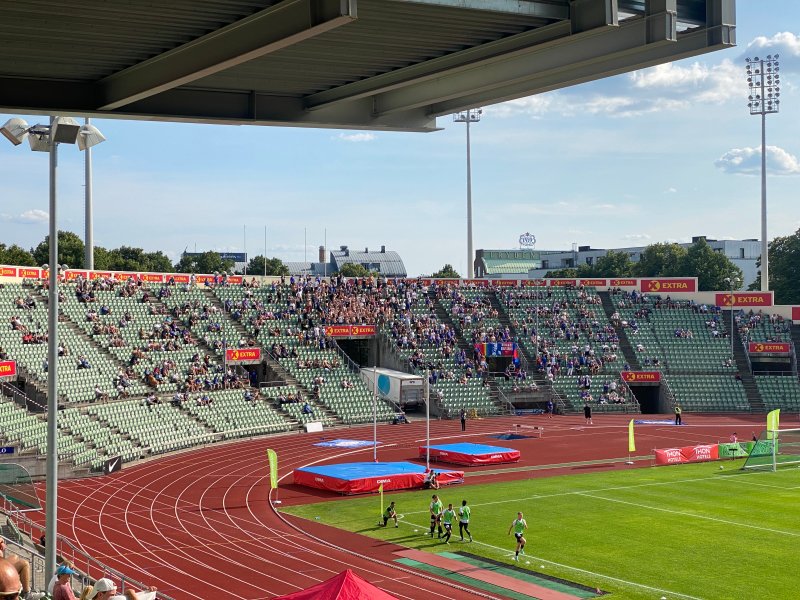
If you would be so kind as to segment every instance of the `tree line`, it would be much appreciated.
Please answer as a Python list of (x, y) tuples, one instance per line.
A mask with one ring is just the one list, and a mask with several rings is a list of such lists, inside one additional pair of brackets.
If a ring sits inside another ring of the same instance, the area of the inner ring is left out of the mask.
[[(724, 255), (713, 250), (703, 237), (687, 249), (675, 243), (654, 243), (643, 249), (639, 262), (633, 262), (627, 253), (612, 250), (589, 265), (585, 264), (576, 267), (549, 271), (546, 277), (569, 278), (697, 277), (699, 289), (704, 291), (729, 289), (730, 285), (726, 279), (742, 279), (742, 271)], [(184, 254), (175, 265), (162, 251), (146, 252), (140, 248), (122, 246), (111, 250), (95, 245), (94, 253), (95, 269), (113, 271), (199, 273), (230, 272), (234, 267), (233, 261), (223, 260), (218, 252), (206, 252), (191, 256)], [(773, 239), (769, 246), (770, 270), (770, 289), (774, 291), (776, 304), (800, 304), (800, 228), (794, 234)], [(40, 266), (49, 263), (49, 236), (34, 248), (26, 250), (17, 245), (0, 244), (0, 264), (22, 266)], [(84, 268), (84, 244), (81, 238), (73, 232), (59, 231), (59, 263), (75, 269)], [(259, 255), (248, 261), (247, 274), (276, 276), (289, 274), (287, 266), (278, 258), (269, 258)], [(367, 276), (371, 273), (361, 264), (349, 263), (342, 266), (341, 275), (349, 277)], [(449, 263), (431, 276), (438, 278), (460, 278), (458, 274)], [(760, 276), (750, 287), (753, 291), (760, 289)]]

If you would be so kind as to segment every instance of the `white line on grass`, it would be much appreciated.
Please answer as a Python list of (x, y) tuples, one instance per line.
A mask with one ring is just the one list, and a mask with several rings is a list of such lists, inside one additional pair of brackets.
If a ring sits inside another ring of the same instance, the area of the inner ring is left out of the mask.
[(800, 533), (793, 532), (759, 526), (707, 516), (689, 512), (675, 510), (654, 506), (616, 499), (599, 496), (589, 493), (582, 492), (577, 495), (633, 506), (650, 510), (685, 516), (722, 523), (730, 525), (754, 529), (796, 537), (800, 537)]

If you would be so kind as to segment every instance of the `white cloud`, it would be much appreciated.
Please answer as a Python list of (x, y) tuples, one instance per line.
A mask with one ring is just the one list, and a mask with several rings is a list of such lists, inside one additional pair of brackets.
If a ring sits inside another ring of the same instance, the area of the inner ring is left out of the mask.
[(766, 54), (773, 54), (777, 53), (780, 55), (781, 67), (784, 71), (787, 68), (793, 69), (800, 66), (800, 36), (790, 32), (779, 32), (771, 37), (761, 36), (754, 38), (747, 47), (742, 55), (752, 58)]
[(638, 242), (650, 240), (651, 236), (647, 234), (628, 234), (621, 237), (623, 240)]
[(668, 194), (672, 194), (677, 193), (677, 189), (674, 187), (670, 187), (666, 189), (663, 193)]
[[(746, 148), (733, 148), (715, 161), (715, 166), (726, 173), (750, 175), (759, 175), (761, 171), (761, 148), (744, 147)], [(797, 157), (777, 146), (767, 146), (767, 170), (769, 174), (786, 176), (793, 175), (800, 175), (800, 162)]]
[(544, 94), (517, 99), (489, 107), (483, 110), (487, 113), (501, 118), (512, 117), (519, 114), (527, 114), (534, 117), (538, 117), (549, 111), (555, 99), (555, 94)]
[(33, 210), (28, 210), (16, 216), (11, 215), (6, 213), (0, 214), (0, 220), (7, 222), (22, 224), (36, 224), (47, 223), (49, 219), (49, 216), (47, 212), (37, 209), (31, 209)]
[(342, 133), (338, 134), (337, 139), (344, 141), (357, 143), (360, 142), (369, 142), (377, 139), (376, 134), (364, 132), (360, 133), (346, 134)]

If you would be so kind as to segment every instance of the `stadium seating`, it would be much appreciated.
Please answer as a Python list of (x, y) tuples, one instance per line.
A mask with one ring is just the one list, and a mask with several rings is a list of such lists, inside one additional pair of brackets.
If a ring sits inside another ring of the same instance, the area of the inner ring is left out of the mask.
[(755, 380), (762, 397), (765, 406), (767, 410), (772, 410), (778, 408), (791, 412), (800, 412), (800, 382), (795, 374), (786, 374), (782, 375), (755, 375)]

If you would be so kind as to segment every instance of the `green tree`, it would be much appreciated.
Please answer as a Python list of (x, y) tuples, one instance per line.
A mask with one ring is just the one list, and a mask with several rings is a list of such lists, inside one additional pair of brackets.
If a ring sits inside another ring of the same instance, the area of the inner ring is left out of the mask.
[[(67, 231), (58, 231), (58, 264), (67, 266), (72, 269), (81, 268), (84, 266), (84, 244), (81, 238), (74, 233)], [(31, 253), (37, 265), (49, 264), (49, 234)]]
[(97, 269), (103, 269), (123, 271), (148, 272), (171, 272), (173, 267), (169, 258), (160, 251), (152, 252), (146, 252), (140, 248), (123, 246), (106, 252), (103, 262), (105, 266), (101, 267), (101, 260), (95, 248), (95, 264)]
[[(800, 228), (795, 233), (788, 236), (775, 238), (768, 245), (769, 264), (769, 289), (775, 292), (775, 304), (800, 304)], [(761, 273), (749, 289), (754, 290), (761, 290)], [(759, 258), (757, 263), (760, 268), (761, 263)]]
[[(263, 275), (272, 276), (289, 275), (289, 268), (278, 258), (265, 259), (261, 254), (249, 260), (247, 267), (247, 273), (253, 275)], [(266, 272), (265, 269), (265, 261), (266, 263)]]
[(561, 268), (563, 269), (552, 270), (548, 271), (545, 275), (546, 278), (575, 278), (579, 276), (578, 269), (574, 268)]
[(728, 278), (742, 280), (742, 271), (723, 254), (712, 249), (705, 239), (701, 237), (688, 249), (680, 275), (698, 278), (698, 290), (704, 291), (728, 289), (730, 284), (724, 280)]
[(175, 266), (175, 271), (181, 273), (202, 273), (209, 274), (217, 272), (227, 272), (234, 267), (234, 262), (230, 260), (223, 260), (218, 252), (209, 251), (195, 255), (184, 254), (181, 259)]
[(630, 277), (633, 270), (633, 265), (627, 252), (619, 251), (609, 250), (605, 256), (600, 257), (596, 260), (590, 276), (606, 278), (617, 278)]
[(8, 247), (4, 244), (0, 244), (0, 264), (20, 266), (37, 266), (32, 253), (16, 245)]
[(461, 278), (458, 272), (456, 272), (452, 265), (448, 263), (443, 266), (440, 270), (432, 274), (431, 277), (436, 278), (454, 278), (459, 279)]
[(686, 275), (683, 271), (687, 250), (678, 244), (672, 243), (657, 243), (647, 246), (641, 254), (640, 260), (632, 266), (632, 275), (639, 277), (674, 277)]
[(339, 269), (339, 274), (345, 277), (366, 277), (370, 275), (370, 273), (362, 264), (356, 263), (346, 263)]

